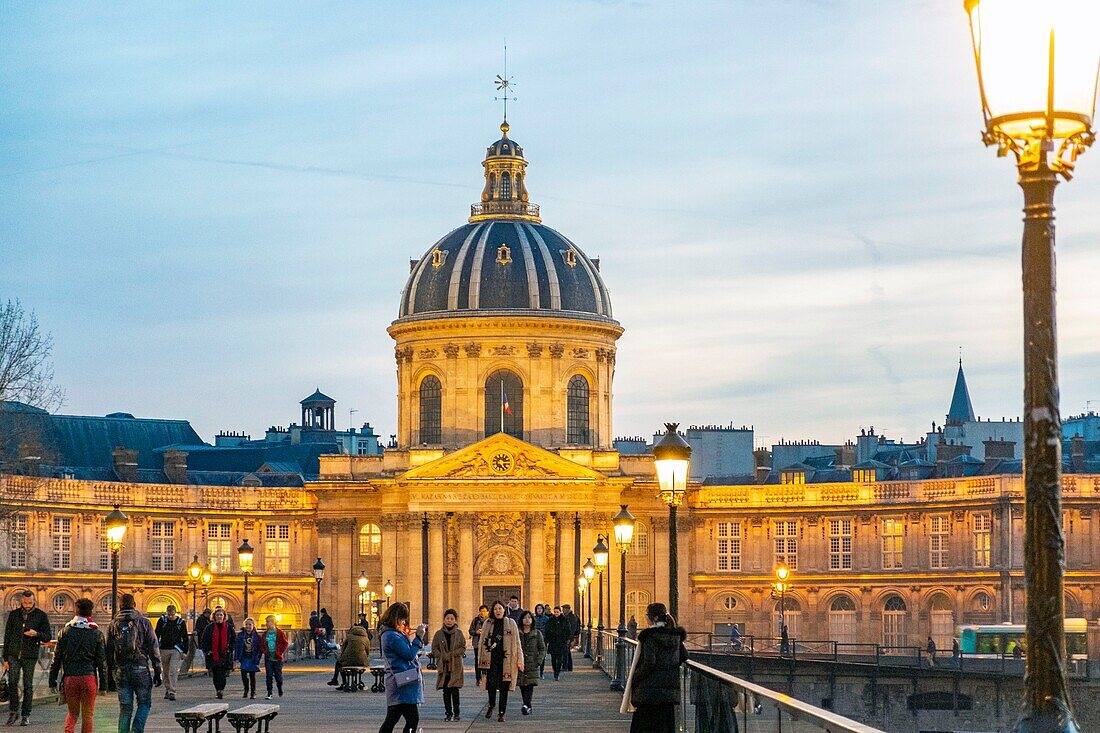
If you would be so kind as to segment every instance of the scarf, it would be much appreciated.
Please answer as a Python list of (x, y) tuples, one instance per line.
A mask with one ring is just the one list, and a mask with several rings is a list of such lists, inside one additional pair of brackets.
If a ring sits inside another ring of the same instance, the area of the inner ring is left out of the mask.
[(216, 664), (222, 662), (222, 653), (227, 649), (228, 627), (228, 622), (213, 623), (212, 640), (212, 654), (213, 660)]
[(93, 629), (98, 629), (97, 624), (89, 617), (85, 617), (77, 615), (65, 626), (75, 628)]

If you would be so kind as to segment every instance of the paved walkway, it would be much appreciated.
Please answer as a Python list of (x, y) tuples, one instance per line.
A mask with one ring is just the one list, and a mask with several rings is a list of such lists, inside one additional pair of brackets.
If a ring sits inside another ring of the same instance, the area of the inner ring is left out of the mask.
[[(435, 671), (425, 671), (425, 704), (421, 706), (421, 730), (426, 732), (505, 731), (561, 730), (566, 727), (593, 733), (623, 733), (629, 729), (629, 716), (619, 715), (620, 694), (609, 691), (609, 679), (601, 671), (592, 669), (590, 661), (575, 655), (575, 672), (564, 674), (561, 681), (555, 682), (550, 674), (535, 689), (532, 716), (522, 716), (519, 690), (510, 693), (506, 723), (485, 719), (487, 694), (475, 686), (473, 671), (468, 667), (462, 695), (462, 722), (444, 722), (443, 694), (435, 689)], [(281, 712), (272, 725), (273, 733), (295, 733), (303, 731), (374, 733), (385, 715), (385, 694), (339, 692), (325, 684), (331, 676), (331, 666), (321, 667), (319, 662), (301, 662), (285, 667), (285, 697), (271, 700), (281, 705)], [(215, 701), (212, 684), (207, 676), (179, 681), (177, 702), (163, 700), (163, 688), (154, 689), (153, 709), (146, 727), (148, 733), (180, 732), (172, 713), (195, 704)], [(95, 728), (101, 733), (117, 730), (117, 695), (110, 693), (97, 699)], [(61, 731), (65, 708), (51, 704), (36, 707), (31, 717), (32, 727), (53, 731)], [(225, 701), (234, 709), (246, 703), (242, 698), (239, 674), (233, 674), (227, 687)], [(262, 671), (258, 676), (257, 702), (262, 702), (265, 694)], [(233, 731), (224, 720), (221, 731)]]

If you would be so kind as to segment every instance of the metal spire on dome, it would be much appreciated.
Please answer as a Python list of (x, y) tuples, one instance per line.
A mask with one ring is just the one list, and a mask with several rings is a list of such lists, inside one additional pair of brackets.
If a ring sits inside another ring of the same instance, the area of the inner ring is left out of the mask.
[(503, 75), (498, 74), (495, 79), (494, 84), (496, 88), (502, 95), (498, 97), (494, 97), (494, 101), (503, 101), (503, 121), (501, 128), (506, 137), (508, 127), (507, 118), (507, 103), (510, 99), (513, 101), (519, 101), (514, 96), (510, 96), (513, 83), (513, 78), (508, 75), (507, 68), (507, 45), (505, 39), (504, 48), (504, 68)]

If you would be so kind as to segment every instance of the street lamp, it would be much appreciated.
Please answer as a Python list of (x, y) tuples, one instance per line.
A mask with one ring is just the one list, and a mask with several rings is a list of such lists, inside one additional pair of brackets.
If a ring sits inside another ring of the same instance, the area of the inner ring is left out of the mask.
[(192, 563), (187, 566), (187, 576), (192, 590), (193, 604), (191, 616), (192, 625), (196, 619), (197, 607), (197, 592), (203, 572), (203, 567), (199, 562), (196, 553)]
[(365, 575), (365, 571), (361, 571), (360, 575), (357, 581), (359, 590), (360, 609), (359, 612), (360, 616), (365, 616), (365, 605), (366, 591), (368, 584), (368, 580)]
[(388, 578), (383, 588), (383, 590), (386, 596), (386, 606), (390, 605), (390, 598), (393, 592), (394, 587), (391, 581)]
[(320, 619), (320, 606), (321, 608), (320, 594), (321, 584), (323, 580), (325, 571), (325, 565), (319, 556), (312, 567), (313, 575), (316, 582), (316, 607), (318, 622)]
[(653, 447), (654, 463), (660, 489), (660, 496), (669, 509), (669, 612), (674, 619), (678, 618), (678, 548), (677, 509), (682, 504), (686, 491), (690, 459), (692, 451), (690, 446), (677, 431), (678, 423), (666, 423), (666, 432)]
[(620, 613), (619, 624), (617, 630), (618, 637), (616, 643), (615, 676), (611, 683), (611, 689), (618, 691), (623, 691), (626, 674), (625, 661), (627, 644), (626, 639), (627, 630), (625, 621), (627, 554), (631, 546), (634, 531), (635, 519), (624, 504), (619, 512), (614, 518), (614, 527), (616, 546), (620, 553), (621, 564), (619, 609)]
[(249, 598), (248, 585), (249, 577), (253, 571), (254, 548), (249, 544), (248, 539), (244, 539), (241, 545), (237, 548), (239, 565), (244, 577), (244, 615), (246, 619), (249, 615)]
[(776, 567), (774, 572), (776, 580), (772, 585), (771, 596), (774, 599), (778, 599), (779, 605), (779, 615), (780, 627), (779, 631), (781, 639), (781, 653), (786, 653), (787, 650), (783, 648), (782, 643), (783, 630), (785, 627), (785, 595), (790, 587), (790, 578), (791, 572), (789, 567), (784, 563), (779, 563)]
[(113, 616), (117, 612), (119, 554), (128, 526), (128, 520), (125, 514), (121, 512), (119, 506), (115, 505), (113, 509), (105, 518), (105, 530), (108, 548), (111, 554), (112, 585), (111, 590), (111, 612)]
[(602, 661), (604, 623), (603, 618), (603, 576), (608, 565), (609, 551), (604, 534), (598, 534), (597, 543), (593, 549), (594, 567), (597, 577), (598, 602), (596, 650), (593, 660), (595, 667)]
[(593, 658), (592, 649), (592, 631), (593, 627), (592, 618), (592, 599), (591, 586), (596, 573), (595, 566), (589, 557), (582, 568), (583, 576), (585, 580), (585, 588), (587, 592), (587, 618), (586, 631), (587, 651), (589, 658)]
[(585, 618), (583, 604), (583, 597), (587, 590), (587, 577), (586, 579), (583, 574), (578, 577), (577, 582), (578, 594), (582, 599), (578, 604), (577, 614), (581, 624), (583, 627)]
[(1024, 226), (1022, 250), (1024, 365), (1024, 418), (1026, 637), (1026, 699), (1017, 732), (1079, 731), (1069, 705), (1064, 630), (1064, 539), (1061, 523), (1061, 429), (1056, 344), (1054, 193), (1060, 175), (1069, 181), (1077, 158), (1096, 140), (1092, 127), (1096, 102), (1098, 59), (1094, 4), (1082, 0), (1039, 3), (1002, 0), (964, 0), (964, 8), (968, 14), (984, 123), (983, 140), (987, 146), (997, 146), (998, 156), (1014, 155), (1024, 199)]

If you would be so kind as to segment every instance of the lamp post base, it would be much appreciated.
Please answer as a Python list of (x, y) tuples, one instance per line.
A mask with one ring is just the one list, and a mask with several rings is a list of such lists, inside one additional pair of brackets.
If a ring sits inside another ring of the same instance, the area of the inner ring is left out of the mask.
[(615, 645), (615, 674), (610, 684), (610, 690), (621, 692), (625, 690), (626, 667), (625, 658), (627, 645), (626, 638), (627, 630), (624, 624), (620, 624), (617, 629), (617, 633), (618, 637)]

